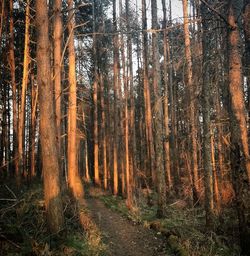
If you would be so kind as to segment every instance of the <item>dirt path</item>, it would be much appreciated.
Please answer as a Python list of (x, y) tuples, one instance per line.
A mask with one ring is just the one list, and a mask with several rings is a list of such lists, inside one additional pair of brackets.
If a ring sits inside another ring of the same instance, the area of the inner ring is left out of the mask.
[(93, 198), (89, 198), (87, 202), (90, 213), (94, 221), (98, 227), (101, 231), (104, 237), (104, 241), (108, 246), (111, 256), (159, 256), (168, 255), (164, 251), (164, 243), (162, 237), (151, 230), (146, 229), (139, 225), (135, 225), (130, 221), (124, 218), (117, 213), (106, 207), (103, 202), (97, 199)]

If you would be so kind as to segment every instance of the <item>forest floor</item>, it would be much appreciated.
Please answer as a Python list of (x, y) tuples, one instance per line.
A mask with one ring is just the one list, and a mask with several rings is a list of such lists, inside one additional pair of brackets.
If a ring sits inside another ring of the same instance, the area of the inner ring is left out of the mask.
[(104, 204), (100, 199), (92, 198), (87, 199), (87, 205), (89, 209), (90, 214), (100, 230), (104, 239), (104, 243), (108, 246), (108, 254), (118, 256), (149, 256), (160, 255), (158, 256), (167, 255), (164, 248), (166, 244), (161, 234), (155, 231), (147, 229), (142, 226), (130, 221), (120, 214), (108, 208)]
[(237, 226), (231, 211), (223, 213), (223, 221), (216, 223), (215, 232), (206, 233), (204, 210), (200, 207), (193, 208), (185, 207), (178, 208), (178, 201), (168, 204), (167, 215), (164, 219), (156, 219), (156, 205), (148, 206), (145, 197), (140, 197), (132, 209), (128, 210), (124, 199), (120, 196), (115, 197), (97, 188), (86, 186), (86, 214), (93, 223), (84, 231), (80, 224), (77, 206), (68, 193), (66, 187), (62, 189), (65, 221), (65, 228), (60, 234), (50, 235), (47, 229), (45, 219), (45, 211), (43, 195), (43, 188), (40, 181), (30, 186), (24, 186), (17, 191), (14, 183), (0, 183), (0, 256), (31, 255), (57, 256), (61, 255), (72, 256), (141, 256), (160, 256), (164, 255), (169, 256), (239, 256)]

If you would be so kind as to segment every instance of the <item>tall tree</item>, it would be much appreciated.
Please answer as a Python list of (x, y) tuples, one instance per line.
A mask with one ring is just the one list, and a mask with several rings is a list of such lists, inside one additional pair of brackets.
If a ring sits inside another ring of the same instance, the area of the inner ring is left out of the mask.
[(27, 0), (26, 6), (25, 17), (25, 35), (24, 50), (23, 71), (22, 86), (21, 97), (21, 101), (19, 111), (18, 133), (18, 171), (16, 174), (17, 184), (20, 185), (20, 177), (22, 172), (23, 172), (24, 163), (25, 155), (24, 157), (25, 137), (25, 114), (26, 98), (26, 94), (29, 76), (30, 53), (30, 31), (29, 33), (30, 27), (30, 0)]
[(44, 176), (44, 187), (45, 203), (48, 225), (51, 232), (56, 233), (63, 229), (64, 223), (63, 211), (62, 204), (60, 186), (59, 171), (58, 152), (56, 140), (56, 127), (55, 112), (53, 106), (53, 94), (50, 92), (53, 91), (53, 85), (51, 79), (50, 54), (49, 31), (48, 6), (46, 0), (36, 1), (36, 17), (37, 39), (37, 81), (39, 89), (40, 126), (40, 137), (42, 149), (43, 172)]
[(99, 164), (99, 153), (98, 132), (98, 88), (99, 80), (97, 53), (97, 43), (96, 26), (97, 18), (96, 11), (97, 7), (96, 5), (96, 1), (93, 1), (93, 7), (92, 5), (93, 11), (93, 51), (94, 67), (94, 71), (93, 92), (94, 112), (94, 181), (96, 185), (100, 185)]
[(202, 26), (203, 30), (202, 40), (203, 52), (203, 77), (202, 98), (202, 102), (203, 124), (203, 138), (204, 158), (203, 165), (204, 163), (205, 180), (204, 178), (205, 190), (205, 201), (206, 219), (206, 223), (207, 227), (211, 229), (213, 225), (213, 173), (212, 169), (211, 148), (211, 131), (210, 127), (211, 123), (210, 113), (211, 113), (210, 101), (211, 90), (210, 79), (210, 75), (211, 71), (210, 68), (211, 62), (210, 57), (211, 55), (209, 49), (211, 42), (209, 42), (209, 29), (208, 16), (209, 12), (207, 6), (203, 3), (201, 3)]
[(195, 204), (198, 200), (199, 195), (198, 172), (198, 165), (197, 142), (197, 137), (196, 116), (195, 103), (194, 86), (192, 66), (191, 50), (190, 37), (189, 27), (188, 8), (188, 0), (182, 0), (183, 5), (184, 27), (185, 52), (186, 66), (187, 85), (189, 100), (189, 115), (191, 130), (191, 143), (192, 165), (192, 175), (193, 199)]
[(244, 24), (245, 45), (245, 71), (247, 79), (248, 91), (248, 114), (250, 117), (250, 0), (244, 0), (243, 20)]
[(15, 70), (16, 70), (15, 58), (14, 45), (14, 30), (13, 9), (13, 0), (9, 0), (9, 6), (10, 12), (9, 10), (10, 20), (10, 44), (9, 59), (10, 71), (11, 75), (12, 95), (12, 104), (13, 114), (12, 112), (13, 120), (13, 155), (14, 159), (15, 173), (18, 178), (18, 152), (17, 133), (18, 133), (17, 126), (17, 97), (16, 74)]
[(69, 186), (75, 198), (83, 198), (83, 186), (81, 180), (79, 176), (78, 168), (77, 153), (77, 140), (76, 142), (77, 136), (77, 97), (76, 74), (75, 56), (74, 41), (74, 30), (75, 26), (74, 15), (75, 10), (74, 9), (73, 0), (67, 0), (68, 8), (68, 31), (69, 35), (68, 46), (69, 68), (68, 74), (69, 92), (68, 103), (69, 101), (68, 108), (68, 143), (67, 141), (68, 147), (68, 176)]
[(169, 106), (168, 108), (169, 103), (168, 96), (169, 98), (168, 85), (168, 65), (170, 57), (169, 54), (169, 41), (167, 35), (167, 20), (166, 1), (162, 0), (163, 20), (163, 30), (164, 28), (163, 36), (164, 44), (163, 48), (164, 54), (164, 65), (163, 69), (164, 77), (163, 82), (164, 80), (164, 98), (163, 102), (164, 116), (164, 135), (165, 139), (164, 144), (164, 152), (165, 168), (167, 180), (168, 189), (172, 189), (171, 165), (170, 160), (170, 141), (169, 136), (170, 138), (169, 123)]
[(146, 130), (147, 152), (147, 163), (146, 170), (148, 170), (147, 177), (148, 179), (150, 176), (150, 180), (154, 179), (155, 174), (154, 173), (155, 167), (154, 169), (155, 163), (155, 153), (153, 140), (152, 121), (152, 108), (151, 103), (150, 88), (149, 84), (148, 63), (149, 65), (148, 58), (148, 53), (149, 55), (148, 46), (147, 21), (147, 12), (146, 1), (142, 0), (142, 22), (143, 38), (142, 43), (143, 53), (143, 82), (144, 94), (145, 114)]
[(156, 147), (155, 153), (156, 153), (155, 157), (156, 165), (155, 164), (156, 170), (157, 185), (158, 195), (158, 208), (157, 212), (159, 217), (163, 217), (165, 215), (166, 201), (166, 176), (164, 171), (163, 160), (163, 141), (162, 137), (163, 133), (163, 127), (162, 123), (163, 119), (162, 98), (161, 87), (161, 76), (159, 62), (160, 64), (159, 57), (159, 40), (157, 31), (158, 27), (157, 6), (157, 0), (151, 0), (152, 16), (152, 28), (153, 32), (152, 37), (152, 43), (153, 65), (153, 83), (155, 90), (154, 120), (155, 143)]
[(236, 7), (237, 1), (233, 0), (228, 0), (228, 26), (229, 24), (228, 33), (228, 44), (229, 66), (229, 75), (228, 82), (231, 104), (230, 122), (231, 134), (231, 165), (234, 181), (234, 187), (236, 195), (239, 224), (240, 237), (243, 254), (247, 254), (249, 251), (250, 238), (249, 229), (246, 222), (249, 209), (244, 199), (245, 190), (244, 185), (245, 175), (247, 176), (246, 180), (249, 186), (250, 180), (250, 161), (248, 141), (248, 131), (245, 112), (246, 113), (243, 89), (242, 85), (243, 81), (242, 74), (242, 66), (240, 49), (241, 41), (239, 26), (237, 22)]
[(113, 124), (114, 131), (113, 144), (113, 192), (116, 196), (118, 192), (118, 136), (117, 131), (118, 119), (117, 100), (118, 94), (119, 72), (119, 59), (118, 40), (117, 27), (116, 6), (116, 0), (113, 0), (113, 34), (114, 32), (113, 39), (114, 48), (113, 53), (113, 83), (114, 99), (113, 108), (114, 112), (113, 113), (114, 117)]
[(62, 8), (62, 0), (54, 0), (53, 5), (54, 18), (53, 23), (53, 33), (54, 65), (54, 83), (55, 103), (56, 123), (57, 129), (57, 135), (59, 159), (61, 158), (61, 70), (62, 40), (62, 12), (61, 14)]

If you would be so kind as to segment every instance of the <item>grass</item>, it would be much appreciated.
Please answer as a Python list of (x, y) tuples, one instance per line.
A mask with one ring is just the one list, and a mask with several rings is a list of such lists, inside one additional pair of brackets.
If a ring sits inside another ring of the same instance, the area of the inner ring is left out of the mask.
[(167, 209), (167, 213), (165, 218), (159, 219), (156, 216), (157, 207), (155, 206), (150, 207), (146, 204), (146, 200), (137, 201), (137, 205), (130, 212), (127, 208), (124, 200), (120, 197), (115, 197), (111, 195), (101, 195), (100, 199), (104, 202), (106, 206), (118, 212), (135, 222), (143, 225), (147, 228), (152, 228), (164, 235), (173, 255), (205, 256), (235, 256), (240, 255), (240, 251), (236, 238), (237, 234), (236, 227), (237, 225), (231, 216), (232, 216), (232, 212), (229, 210), (225, 210), (223, 217), (224, 223), (220, 223), (219, 219), (216, 220), (215, 227), (216, 232), (207, 232), (205, 226), (205, 213), (203, 209), (198, 207), (196, 208), (178, 208), (178, 206), (174, 204), (170, 204)]
[(3, 185), (0, 186), (0, 194), (1, 198), (10, 199), (14, 200), (6, 200), (1, 201), (0, 210), (0, 254), (8, 256), (15, 255), (51, 255), (88, 256), (101, 256), (106, 255), (106, 248), (102, 242), (100, 232), (96, 229), (91, 230), (91, 232), (84, 232), (79, 224), (79, 217), (77, 213), (75, 204), (66, 192), (63, 198), (65, 221), (65, 228), (60, 234), (50, 235), (47, 229), (45, 221), (45, 210), (43, 198), (43, 190), (41, 184), (35, 184), (30, 188), (24, 190), (19, 196), (15, 196), (15, 191), (11, 189), (11, 185), (7, 186)]

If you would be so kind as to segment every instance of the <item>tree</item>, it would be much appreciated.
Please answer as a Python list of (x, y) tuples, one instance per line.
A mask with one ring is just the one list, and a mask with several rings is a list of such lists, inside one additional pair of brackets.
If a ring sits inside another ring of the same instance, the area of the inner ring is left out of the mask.
[(26, 94), (29, 76), (30, 53), (30, 31), (29, 33), (30, 27), (30, 0), (27, 0), (26, 6), (25, 17), (25, 35), (24, 50), (23, 71), (22, 84), (21, 97), (21, 101), (19, 111), (18, 132), (18, 172), (16, 172), (17, 185), (19, 186), (20, 184), (20, 177), (23, 171), (27, 170), (23, 170), (24, 164), (25, 154), (24, 156), (25, 138), (25, 114), (26, 98)]
[(18, 132), (17, 127), (18, 123), (17, 122), (17, 96), (16, 89), (17, 91), (16, 80), (16, 71), (15, 73), (16, 67), (15, 61), (14, 44), (14, 31), (13, 10), (13, 0), (9, 0), (10, 18), (10, 29), (9, 27), (10, 33), (10, 40), (9, 61), (11, 77), (12, 93), (13, 114), (13, 153), (16, 177), (18, 177), (19, 173), (18, 172), (18, 149), (17, 136)]
[(183, 4), (184, 28), (185, 52), (186, 66), (187, 85), (189, 102), (189, 115), (191, 130), (191, 142), (192, 164), (192, 172), (193, 200), (195, 204), (198, 200), (199, 195), (198, 172), (198, 166), (197, 143), (197, 139), (196, 116), (195, 103), (194, 86), (192, 66), (191, 49), (189, 32), (188, 9), (188, 0), (182, 0)]
[(143, 90), (144, 95), (145, 113), (146, 138), (147, 152), (147, 166), (146, 164), (147, 172), (147, 178), (151, 178), (148, 180), (156, 180), (154, 179), (155, 173), (154, 175), (155, 159), (155, 154), (153, 141), (152, 120), (152, 111), (151, 100), (149, 83), (148, 66), (148, 53), (149, 55), (148, 46), (147, 24), (146, 1), (142, 0), (142, 24), (143, 36), (142, 45), (143, 51), (142, 49), (143, 67), (143, 84), (144, 92)]
[(48, 225), (51, 232), (56, 233), (63, 229), (64, 223), (63, 211), (62, 204), (60, 187), (59, 170), (58, 151), (56, 139), (56, 125), (55, 112), (53, 106), (53, 94), (51, 93), (53, 86), (51, 79), (50, 58), (49, 30), (48, 8), (46, 0), (36, 1), (36, 16), (37, 38), (37, 81), (39, 89), (40, 128), (40, 137), (42, 149), (43, 170), (44, 178), (44, 187), (45, 205)]
[(209, 13), (207, 7), (202, 2), (201, 5), (202, 26), (203, 32), (202, 38), (203, 56), (203, 76), (202, 99), (203, 126), (203, 145), (204, 153), (203, 151), (204, 159), (203, 163), (204, 165), (204, 172), (205, 180), (204, 178), (205, 190), (205, 200), (206, 220), (206, 224), (209, 229), (212, 229), (214, 216), (213, 215), (213, 178), (211, 153), (211, 128), (210, 130), (211, 123), (211, 119), (210, 115), (211, 111), (210, 100), (211, 91), (210, 78), (210, 72), (211, 74), (210, 68), (211, 62), (210, 57), (211, 55), (209, 49), (211, 42), (209, 42), (208, 29), (209, 31), (208, 15)]
[(116, 0), (113, 0), (113, 34), (114, 32), (113, 39), (113, 43), (114, 47), (113, 54), (113, 81), (114, 99), (113, 108), (114, 106), (114, 111), (113, 113), (114, 117), (113, 126), (114, 124), (113, 130), (114, 128), (113, 147), (113, 191), (114, 195), (117, 195), (118, 191), (118, 141), (117, 130), (118, 120), (117, 101), (117, 97), (119, 73), (119, 59), (118, 42), (117, 27), (116, 6)]
[(62, 45), (62, 16), (61, 12), (62, 10), (62, 0), (54, 0), (53, 6), (54, 16), (53, 29), (53, 33), (54, 65), (54, 77), (53, 75), (54, 81), (55, 103), (56, 122), (57, 130), (57, 142), (58, 146), (59, 160), (61, 157), (61, 61), (62, 49), (61, 51)]
[[(239, 50), (240, 46), (240, 36), (235, 7), (236, 7), (236, 1), (230, 0), (228, 2), (229, 6), (228, 11), (228, 44), (229, 66), (229, 70), (228, 87), (230, 95), (231, 107), (230, 111), (231, 145), (231, 165), (234, 181), (234, 187), (236, 195), (239, 224), (240, 237), (243, 254), (247, 254), (249, 251), (250, 238), (249, 231), (246, 222), (247, 211), (249, 211), (249, 206), (247, 207), (244, 197), (244, 180), (246, 179), (249, 185), (250, 181), (250, 161), (248, 141), (248, 131), (245, 112), (246, 113), (243, 90), (242, 85), (243, 81), (242, 76), (242, 68), (241, 55)], [(246, 174), (247, 178), (243, 178)]]
[(77, 127), (77, 98), (76, 75), (75, 55), (74, 42), (74, 25), (75, 27), (74, 18), (74, 11), (73, 0), (67, 0), (68, 8), (68, 30), (69, 36), (68, 45), (69, 67), (68, 80), (69, 86), (68, 109), (68, 174), (69, 186), (73, 194), (76, 199), (83, 197), (83, 186), (80, 179), (78, 170), (77, 151), (76, 143)]

